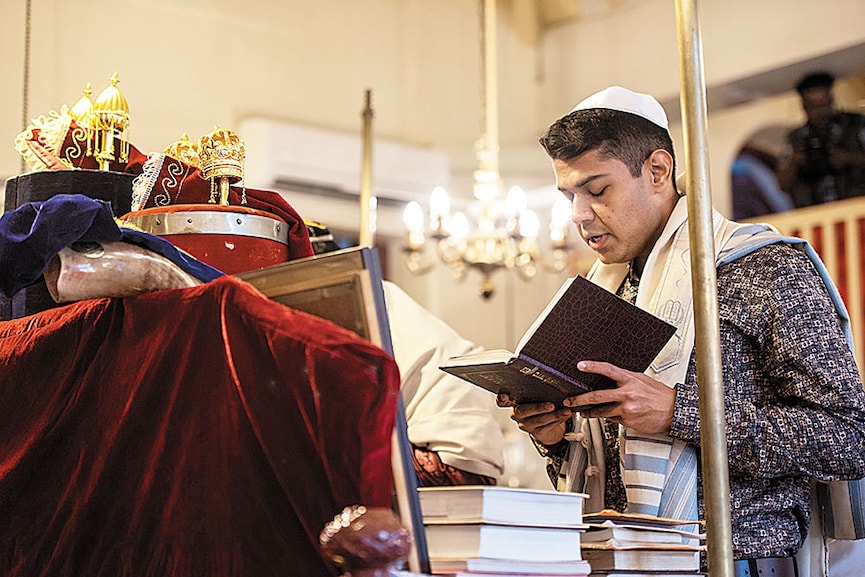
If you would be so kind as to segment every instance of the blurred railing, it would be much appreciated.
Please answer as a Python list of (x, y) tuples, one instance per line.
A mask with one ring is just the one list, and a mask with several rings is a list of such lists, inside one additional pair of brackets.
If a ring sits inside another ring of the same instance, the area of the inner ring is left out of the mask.
[(808, 240), (824, 262), (849, 311), (854, 338), (856, 359), (861, 375), (865, 367), (865, 300), (862, 295), (865, 282), (865, 251), (862, 246), (865, 241), (865, 197), (861, 197), (749, 219), (754, 222), (766, 222), (776, 227), (782, 234), (794, 236)]

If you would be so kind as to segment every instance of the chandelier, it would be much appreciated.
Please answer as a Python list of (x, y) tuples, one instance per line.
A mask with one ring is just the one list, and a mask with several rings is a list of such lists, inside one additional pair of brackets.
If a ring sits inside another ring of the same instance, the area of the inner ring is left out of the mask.
[[(561, 196), (552, 206), (549, 236), (553, 255), (549, 262), (541, 256), (538, 239), (540, 222), (536, 213), (527, 207), (526, 193), (519, 187), (514, 185), (503, 198), (503, 185), (499, 170), (499, 151), (496, 49), (496, 0), (479, 0), (480, 7), (482, 100), (483, 132), (476, 145), (478, 168), (473, 174), (473, 199), (464, 212), (451, 213), (450, 197), (444, 188), (436, 187), (430, 195), (427, 218), (418, 201), (408, 202), (403, 215), (408, 234), (405, 250), (407, 267), (412, 273), (421, 274), (431, 271), (439, 262), (448, 266), (457, 280), (463, 280), (472, 268), (482, 275), (478, 293), (487, 300), (494, 294), (493, 272), (505, 269), (514, 269), (526, 280), (534, 278), (539, 268), (551, 272), (562, 272), (565, 268), (571, 248), (568, 232), (570, 228), (570, 204)], [(426, 258), (427, 236), (432, 241), (435, 258)]]

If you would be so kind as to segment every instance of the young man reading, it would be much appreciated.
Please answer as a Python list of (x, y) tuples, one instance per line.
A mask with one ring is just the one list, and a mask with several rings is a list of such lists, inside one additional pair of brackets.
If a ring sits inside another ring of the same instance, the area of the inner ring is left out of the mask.
[[(571, 201), (571, 219), (597, 258), (588, 278), (674, 324), (678, 331), (645, 373), (636, 373), (586, 358), (579, 369), (605, 375), (617, 381), (617, 387), (572, 397), (558, 410), (550, 403), (514, 405), (512, 417), (548, 458), (548, 468), (558, 490), (589, 492), (588, 511), (610, 508), (660, 516), (694, 519), (703, 517), (699, 467), (700, 436), (686, 199), (677, 191), (675, 157), (664, 110), (653, 97), (613, 86), (582, 101), (570, 113), (554, 122), (540, 141), (552, 162), (559, 190)], [(795, 575), (795, 556), (809, 531), (811, 480), (857, 479), (865, 475), (865, 395), (847, 339), (846, 314), (833, 286), (819, 274), (825, 270), (805, 243), (785, 239), (763, 225), (740, 225), (713, 213), (714, 223), (734, 552), (737, 570), (767, 570), (778, 577)], [(512, 404), (507, 397), (498, 399), (500, 406)]]

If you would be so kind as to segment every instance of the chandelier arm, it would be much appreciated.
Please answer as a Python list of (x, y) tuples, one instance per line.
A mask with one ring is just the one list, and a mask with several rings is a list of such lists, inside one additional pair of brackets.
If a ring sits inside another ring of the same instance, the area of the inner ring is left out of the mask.
[(426, 274), (436, 267), (437, 261), (433, 259), (430, 259), (425, 262), (422, 262), (423, 256), (422, 250), (407, 248), (403, 250), (407, 255), (405, 264), (407, 269), (413, 274), (420, 275)]

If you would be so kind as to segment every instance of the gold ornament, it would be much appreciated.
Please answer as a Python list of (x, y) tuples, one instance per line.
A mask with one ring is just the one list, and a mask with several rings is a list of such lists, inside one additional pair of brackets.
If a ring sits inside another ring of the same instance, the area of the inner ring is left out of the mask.
[[(117, 86), (119, 79), (116, 71), (111, 78), (111, 85), (103, 90), (93, 104), (90, 123), (90, 127), (94, 132), (94, 145), (93, 156), (99, 161), (101, 170), (110, 170), (110, 162), (124, 163), (128, 160), (129, 148), (128, 134), (129, 124), (129, 109), (126, 99)], [(115, 140), (119, 140), (119, 147), (115, 145)]]
[(83, 90), (83, 94), (75, 104), (69, 109), (69, 113), (76, 122), (78, 124), (83, 127), (89, 127), (91, 122), (91, 118), (93, 107), (93, 103), (90, 96), (92, 93), (91, 83), (87, 83)]
[(80, 128), (81, 134), (77, 135), (77, 139), (86, 141), (86, 156), (93, 156), (94, 132), (92, 128), (93, 112), (93, 103), (91, 97), (92, 91), (91, 84), (88, 82), (83, 90), (83, 94), (75, 104), (69, 110), (69, 114), (75, 122)]
[[(211, 180), (211, 192), (210, 203), (217, 203), (217, 194), (219, 205), (228, 205), (230, 185), (243, 179), (243, 164), (245, 157), (245, 146), (235, 132), (227, 129), (222, 129), (216, 126), (211, 134), (201, 137), (198, 148), (199, 165), (205, 178)], [(245, 193), (241, 204), (246, 204)]]
[(198, 151), (199, 142), (190, 141), (187, 133), (184, 133), (179, 140), (167, 146), (163, 151), (164, 154), (181, 161), (188, 165), (200, 168), (199, 149)]

